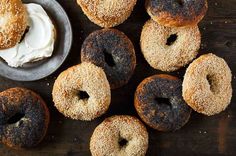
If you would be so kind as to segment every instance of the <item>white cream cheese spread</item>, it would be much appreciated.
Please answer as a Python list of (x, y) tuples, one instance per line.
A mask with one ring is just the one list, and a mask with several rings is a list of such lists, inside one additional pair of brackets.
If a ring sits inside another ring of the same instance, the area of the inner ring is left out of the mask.
[(40, 5), (31, 3), (29, 4), (25, 4), (28, 13), (29, 19), (29, 30), (25, 35), (23, 39), (20, 43), (13, 47), (8, 49), (0, 50), (0, 57), (4, 59), (8, 64), (9, 66), (14, 67), (19, 67), (25, 64), (26, 63), (33, 62), (41, 60), (45, 58), (51, 57), (54, 49), (55, 37), (55, 28), (52, 22), (47, 14), (44, 9)]

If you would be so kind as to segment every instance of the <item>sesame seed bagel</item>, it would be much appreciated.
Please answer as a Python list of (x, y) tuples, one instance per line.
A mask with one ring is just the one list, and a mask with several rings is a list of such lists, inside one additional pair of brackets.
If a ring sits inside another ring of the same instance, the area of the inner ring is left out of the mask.
[(186, 65), (196, 57), (200, 48), (201, 39), (201, 35), (198, 26), (184, 27), (166, 27), (158, 24), (152, 20), (148, 20), (144, 26), (141, 35), (141, 49), (144, 56), (147, 61), (153, 68), (164, 71), (168, 71), (168, 72), (177, 70), (182, 67)]
[(49, 112), (47, 107), (45, 103), (41, 97), (32, 91), (22, 88), (11, 88), (0, 93), (0, 141), (10, 147), (15, 148), (27, 148), (35, 146), (42, 141), (47, 131), (49, 122)]
[(154, 21), (158, 22), (161, 26), (162, 25), (170, 27), (178, 27), (190, 25), (196, 25), (200, 22), (207, 12), (208, 6), (207, 0), (146, 0), (146, 8), (148, 13)]
[(155, 75), (147, 78), (141, 82), (137, 89), (135, 93), (135, 97), (134, 104), (137, 111), (142, 120), (148, 125), (153, 128), (160, 131), (174, 131), (179, 129), (185, 125), (188, 121), (190, 117), (192, 110), (185, 102), (182, 96), (182, 81), (175, 77), (168, 75), (163, 74), (159, 75)]
[(183, 96), (188, 105), (198, 112), (209, 116), (217, 114), (225, 110), (230, 103), (232, 96), (232, 87), (231, 83), (232, 77), (231, 71), (224, 59), (220, 58), (215, 55), (210, 53), (210, 54), (203, 55), (191, 63), (186, 72), (183, 83)]
[(136, 59), (134, 47), (132, 43), (128, 37), (123, 33), (115, 29), (102, 29), (104, 30), (99, 30), (92, 33), (87, 37), (82, 46), (81, 53), (81, 62), (90, 62), (98, 66), (103, 68), (106, 74), (111, 87), (113, 89), (119, 88), (128, 83), (134, 72), (136, 65)]
[(113, 27), (118, 25), (124, 22), (131, 14), (135, 5), (136, 5), (137, 0), (90, 0), (77, 0), (77, 2), (81, 7), (85, 15), (94, 23), (102, 27)]
[(134, 117), (121, 115), (122, 116), (113, 116), (104, 120), (94, 131), (90, 141), (90, 150), (93, 156), (145, 156), (146, 152), (148, 148), (148, 133), (145, 127), (139, 120)]
[(27, 27), (28, 23), (28, 17), (27, 12), (25, 7), (22, 3), (21, 0), (1, 0), (0, 3), (0, 49), (5, 49), (10, 48), (14, 46), (18, 43), (19, 43)]
[(104, 72), (102, 68), (98, 67), (93, 64), (89, 63), (83, 63), (72, 67), (66, 70), (59, 75), (54, 84), (52, 93), (54, 102), (57, 109), (63, 114), (67, 117), (78, 120), (84, 120), (89, 121), (98, 117), (105, 113), (109, 107), (111, 99), (111, 93), (109, 83)]

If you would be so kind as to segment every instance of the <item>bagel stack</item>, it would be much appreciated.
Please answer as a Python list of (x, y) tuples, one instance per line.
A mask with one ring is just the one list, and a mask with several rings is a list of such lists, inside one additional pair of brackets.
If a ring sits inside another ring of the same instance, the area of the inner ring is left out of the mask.
[(155, 69), (168, 72), (175, 71), (185, 66), (191, 62), (197, 55), (200, 48), (201, 42), (201, 35), (198, 26), (198, 24), (202, 19), (206, 13), (208, 5), (206, 0), (193, 0), (187, 1), (181, 0), (177, 1), (155, 0), (146, 0), (145, 6), (148, 13), (152, 19), (147, 21), (143, 28), (140, 41), (141, 49), (143, 54), (149, 65)]

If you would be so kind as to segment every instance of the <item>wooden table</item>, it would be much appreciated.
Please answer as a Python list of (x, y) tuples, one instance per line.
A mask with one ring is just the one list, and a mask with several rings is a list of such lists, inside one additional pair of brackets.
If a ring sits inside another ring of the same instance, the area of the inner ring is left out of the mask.
[[(103, 121), (108, 116), (120, 114), (137, 115), (133, 105), (133, 100), (134, 92), (137, 86), (144, 78), (160, 72), (151, 68), (144, 59), (140, 51), (139, 42), (141, 30), (144, 24), (149, 18), (144, 8), (144, 0), (139, 0), (130, 18), (124, 23), (116, 28), (126, 33), (133, 42), (136, 48), (137, 62), (137, 67), (135, 73), (129, 83), (122, 88), (112, 91), (112, 102), (109, 111), (103, 116), (91, 122), (84, 122), (71, 120), (66, 118), (56, 110), (52, 103), (51, 92), (54, 81), (61, 71), (80, 62), (80, 50), (83, 40), (92, 32), (100, 28), (89, 21), (77, 5), (75, 0), (57, 0), (67, 12), (73, 26), (74, 38), (72, 49), (67, 60), (57, 72), (45, 79), (34, 82), (15, 82), (4, 78), (0, 78), (0, 91), (13, 87), (19, 86), (31, 89), (39, 93), (46, 101), (50, 110), (51, 116), (51, 121), (47, 135), (42, 143), (35, 148), (26, 150), (13, 150), (0, 144), (0, 156), (15, 156), (19, 155), (26, 156), (31, 155), (36, 156), (40, 155), (45, 156), (61, 155), (76, 156), (90, 156), (89, 145), (89, 141), (93, 131), (97, 125)], [(212, 117), (208, 117), (194, 112), (188, 124), (178, 131), (171, 133), (163, 133), (148, 128), (150, 136), (150, 142), (147, 156), (168, 155), (236, 155), (236, 92), (234, 92), (232, 102), (228, 109), (220, 114)], [(209, 0), (209, 9), (207, 15), (200, 24), (202, 36), (202, 47), (200, 51), (200, 55), (204, 53), (212, 52), (225, 59), (231, 68), (233, 73), (233, 86), (236, 91), (236, 7), (236, 0)], [(185, 70), (181, 70), (170, 74), (183, 78)]]

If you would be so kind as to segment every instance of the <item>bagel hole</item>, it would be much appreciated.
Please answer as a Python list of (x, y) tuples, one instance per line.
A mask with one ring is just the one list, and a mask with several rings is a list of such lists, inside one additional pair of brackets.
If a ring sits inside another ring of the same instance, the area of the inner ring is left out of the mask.
[(155, 98), (155, 100), (158, 104), (159, 105), (165, 105), (171, 108), (172, 106), (170, 100), (171, 99), (165, 98), (161, 98), (157, 97), (159, 98)]
[(207, 81), (210, 87), (210, 89), (213, 93), (214, 92), (213, 85), (213, 81), (210, 75), (207, 75)]
[(104, 50), (103, 53), (104, 53), (105, 61), (106, 62), (108, 66), (112, 67), (115, 66), (115, 62), (112, 55), (107, 52)]
[(8, 119), (7, 123), (9, 124), (13, 124), (16, 123), (22, 119), (25, 115), (26, 114), (20, 113), (16, 113), (16, 114), (9, 119)]
[(166, 45), (171, 46), (173, 43), (174, 45), (174, 43), (177, 39), (178, 38), (177, 34), (171, 34), (168, 38), (166, 44)]
[(79, 91), (78, 95), (81, 100), (88, 99), (90, 97), (87, 92), (83, 91)]
[(184, 0), (176, 0), (177, 3), (181, 6), (183, 6), (184, 2)]
[(119, 144), (121, 148), (127, 145), (128, 141), (126, 139), (122, 138), (119, 140)]
[(23, 41), (26, 35), (29, 31), (30, 27), (28, 25), (20, 41), (20, 43)]

